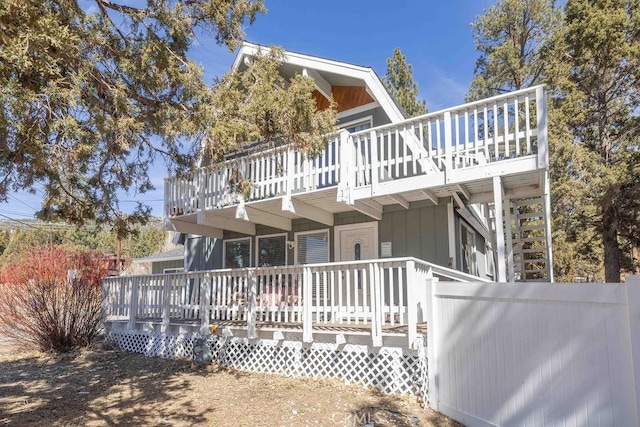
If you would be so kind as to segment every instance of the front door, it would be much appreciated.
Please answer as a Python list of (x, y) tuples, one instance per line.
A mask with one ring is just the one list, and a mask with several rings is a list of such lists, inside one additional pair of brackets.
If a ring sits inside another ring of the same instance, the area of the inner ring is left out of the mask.
[[(335, 227), (336, 243), (336, 254), (339, 261), (353, 261), (373, 259), (378, 258), (377, 222), (340, 226)], [(358, 269), (348, 269), (343, 276), (343, 283), (350, 285), (343, 287), (342, 304), (350, 316), (367, 317), (370, 310), (370, 299), (369, 290), (366, 286), (366, 278), (369, 271)]]
[(375, 251), (377, 243), (374, 240), (374, 224), (366, 227), (350, 228), (343, 229), (339, 231), (340, 252), (340, 261), (351, 261), (372, 259), (376, 257)]

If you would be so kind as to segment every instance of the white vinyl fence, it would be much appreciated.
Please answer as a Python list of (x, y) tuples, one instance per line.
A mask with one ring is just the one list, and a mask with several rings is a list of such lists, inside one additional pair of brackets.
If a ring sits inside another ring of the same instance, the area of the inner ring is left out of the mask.
[(640, 276), (633, 276), (624, 284), (558, 284), (536, 283), (498, 284), (462, 283), (434, 283), (431, 290), (428, 340), (429, 372), (429, 403), (431, 407), (469, 426), (639, 426), (638, 402), (640, 382)]

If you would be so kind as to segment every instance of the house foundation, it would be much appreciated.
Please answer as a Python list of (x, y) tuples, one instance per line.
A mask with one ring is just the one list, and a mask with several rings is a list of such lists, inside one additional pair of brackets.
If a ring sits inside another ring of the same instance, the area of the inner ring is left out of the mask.
[(416, 351), (398, 346), (375, 347), (365, 344), (337, 343), (335, 338), (318, 336), (312, 343), (302, 343), (302, 334), (287, 333), (273, 339), (260, 338), (256, 339), (218, 334), (203, 335), (197, 332), (183, 333), (166, 333), (150, 330), (134, 330), (111, 328), (107, 334), (108, 341), (127, 351), (138, 353), (151, 357), (195, 359), (194, 344), (204, 341), (213, 362), (232, 369), (263, 373), (272, 373), (288, 377), (326, 378), (342, 380), (346, 384), (357, 384), (367, 387), (375, 387), (385, 394), (391, 395), (406, 394), (418, 397), (426, 404), (428, 392), (428, 379), (426, 347), (420, 345)]

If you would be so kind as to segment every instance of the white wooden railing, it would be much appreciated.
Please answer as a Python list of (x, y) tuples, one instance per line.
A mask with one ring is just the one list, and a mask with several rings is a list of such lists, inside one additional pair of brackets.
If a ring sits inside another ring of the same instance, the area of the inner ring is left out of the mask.
[[(435, 112), (400, 122), (350, 134), (344, 131), (332, 137), (326, 149), (319, 157), (312, 159), (287, 146), (266, 150), (227, 161), (217, 166), (205, 167), (180, 177), (172, 177), (165, 180), (165, 213), (166, 217), (208, 209), (213, 209), (238, 203), (240, 190), (233, 186), (239, 175), (252, 183), (248, 200), (255, 200), (306, 192), (339, 185), (339, 200), (353, 201), (352, 191), (371, 187), (370, 195), (375, 195), (377, 186), (381, 183), (432, 174), (451, 174), (455, 171), (528, 156), (537, 156), (536, 168), (548, 167), (546, 100), (544, 86), (539, 86)], [(419, 180), (420, 185), (424, 188), (426, 182)]]
[(112, 277), (104, 279), (106, 321), (126, 321), (133, 330), (140, 321), (161, 323), (165, 328), (174, 323), (193, 322), (205, 331), (210, 324), (222, 321), (246, 321), (249, 338), (255, 336), (257, 322), (269, 322), (273, 324), (302, 324), (304, 341), (313, 341), (313, 325), (358, 324), (370, 326), (373, 342), (381, 346), (383, 325), (407, 326), (409, 343), (413, 346), (417, 337), (417, 324), (425, 321), (427, 281), (440, 277), (462, 281), (481, 281), (478, 277), (472, 276), (412, 258), (390, 259), (346, 262), (293, 266), (226, 269), (158, 275)]

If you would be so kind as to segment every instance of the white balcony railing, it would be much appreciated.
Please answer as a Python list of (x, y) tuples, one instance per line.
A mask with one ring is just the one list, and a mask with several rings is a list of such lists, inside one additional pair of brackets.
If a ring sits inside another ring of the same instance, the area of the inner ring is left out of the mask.
[(302, 324), (304, 341), (312, 341), (313, 325), (324, 324), (360, 324), (370, 326), (373, 343), (381, 343), (383, 325), (406, 326), (409, 345), (413, 345), (417, 336), (417, 323), (426, 322), (427, 284), (436, 276), (462, 281), (486, 281), (479, 278), (412, 258), (389, 259), (293, 266), (227, 269), (159, 275), (110, 277), (104, 279), (105, 305), (105, 320), (110, 321), (127, 321), (133, 329), (138, 321), (159, 323), (165, 327), (173, 323), (193, 322), (205, 332), (209, 325), (224, 321), (245, 321), (249, 337), (255, 336), (256, 322), (268, 322), (272, 324)]
[(350, 134), (344, 131), (332, 137), (325, 151), (317, 158), (310, 158), (294, 150), (291, 146), (279, 147), (225, 162), (219, 165), (201, 168), (185, 176), (168, 178), (165, 182), (165, 215), (169, 216), (237, 204), (240, 191), (233, 186), (238, 175), (252, 183), (248, 200), (256, 200), (311, 191), (337, 185), (341, 193), (341, 200), (350, 201), (350, 191), (371, 186), (375, 195), (375, 187), (384, 182), (432, 174), (446, 174), (455, 171), (528, 156), (537, 156), (537, 168), (548, 167), (546, 100), (543, 85), (412, 118), (400, 123), (387, 125)]

